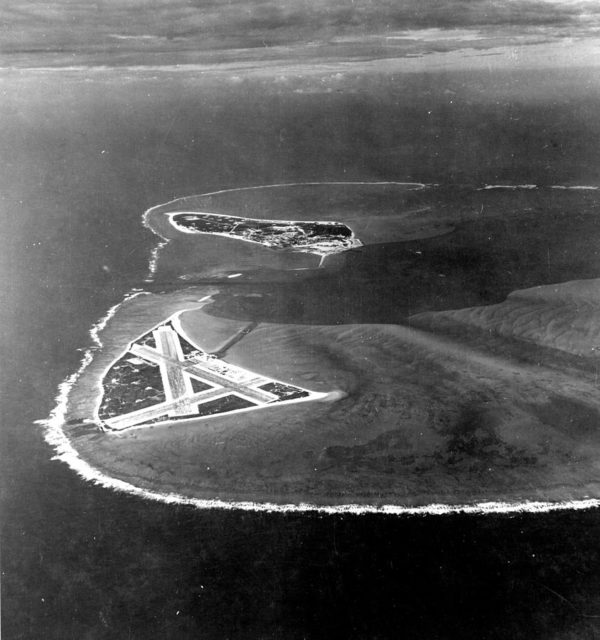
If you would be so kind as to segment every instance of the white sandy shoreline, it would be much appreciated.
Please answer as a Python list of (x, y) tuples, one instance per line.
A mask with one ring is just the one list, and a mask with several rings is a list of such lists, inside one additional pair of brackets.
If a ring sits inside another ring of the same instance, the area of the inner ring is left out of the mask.
[[(64, 430), (70, 391), (92, 361), (94, 352), (102, 347), (101, 334), (123, 304), (135, 297), (149, 293), (135, 289), (128, 293), (121, 302), (113, 306), (89, 331), (94, 345), (85, 352), (78, 370), (62, 382), (59, 386), (55, 407), (48, 419), (38, 422), (44, 426), (44, 438), (56, 451), (54, 458), (65, 463), (83, 479), (106, 488), (151, 500), (171, 504), (189, 505), (199, 509), (233, 510), (276, 513), (306, 513), (366, 515), (371, 514), (398, 515), (444, 515), (458, 513), (478, 515), (489, 514), (546, 513), (553, 511), (582, 510), (600, 507), (600, 499), (588, 498), (570, 500), (548, 501), (527, 500), (521, 501), (487, 501), (459, 504), (446, 504), (434, 503), (417, 506), (409, 506), (398, 504), (363, 504), (359, 503), (324, 505), (307, 502), (285, 503), (226, 500), (218, 497), (211, 499), (194, 498), (176, 493), (149, 490), (110, 476), (91, 465), (81, 457)], [(421, 183), (375, 182), (308, 182), (227, 189), (200, 195), (205, 196), (242, 190), (328, 184), (344, 185), (359, 184), (372, 185), (385, 184), (409, 185), (417, 190), (429, 186)], [(165, 237), (151, 253), (148, 281), (152, 279), (156, 270), (161, 248), (169, 242)], [(487, 185), (484, 189), (506, 188), (510, 189), (539, 188), (534, 185)], [(595, 186), (558, 186), (548, 187), (554, 189), (597, 190)], [(143, 216), (144, 225), (148, 226), (147, 217), (153, 211), (170, 203), (165, 203), (147, 210)]]
[(409, 506), (398, 504), (367, 504), (357, 503), (325, 505), (307, 502), (285, 503), (226, 500), (218, 498), (210, 499), (195, 498), (172, 492), (163, 492), (146, 489), (107, 475), (91, 465), (81, 457), (64, 430), (69, 396), (70, 391), (92, 360), (94, 351), (102, 346), (99, 335), (126, 301), (144, 293), (136, 291), (127, 295), (122, 302), (112, 307), (107, 314), (96, 323), (90, 332), (95, 344), (85, 353), (78, 371), (65, 379), (60, 385), (55, 407), (48, 419), (37, 422), (43, 425), (45, 439), (55, 450), (54, 460), (63, 462), (83, 479), (105, 488), (150, 500), (170, 504), (185, 505), (204, 510), (210, 509), (275, 513), (301, 513), (369, 515), (377, 514), (394, 516), (468, 514), (474, 515), (497, 514), (541, 513), (571, 510), (585, 510), (600, 507), (600, 499), (591, 498), (559, 501), (488, 501), (460, 504), (443, 504), (435, 502), (418, 506)]

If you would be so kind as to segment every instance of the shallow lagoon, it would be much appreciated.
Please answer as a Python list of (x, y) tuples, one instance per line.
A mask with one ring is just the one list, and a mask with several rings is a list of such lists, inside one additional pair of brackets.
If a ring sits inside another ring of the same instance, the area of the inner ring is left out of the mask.
[[(595, 85), (575, 92), (569, 78), (545, 78), (548, 99), (528, 101), (525, 86), (538, 87), (525, 75), (508, 80), (514, 97), (498, 101), (488, 76), (426, 75), (382, 81), (381, 93), (360, 90), (360, 78), (347, 91), (321, 98), (284, 89), (266, 95), (259, 81), (224, 88), (219, 82), (177, 74), (139, 80), (108, 73), (89, 82), (88, 72), (63, 75), (58, 92), (56, 74), (3, 75), (3, 253), (3, 381), (3, 627), (8, 637), (91, 638), (266, 636), (305, 637), (391, 635), (403, 628), (407, 637), (464, 635), (467, 619), (472, 637), (543, 637), (564, 631), (582, 637), (594, 633), (598, 589), (597, 512), (515, 516), (418, 518), (292, 516), (209, 512), (148, 502), (91, 486), (55, 460), (34, 420), (46, 417), (52, 408), (58, 384), (78, 367), (82, 349), (90, 344), (88, 329), (145, 276), (154, 238), (139, 226), (143, 210), (168, 199), (231, 186), (328, 179), (395, 179), (427, 182), (596, 184), (598, 159)], [(448, 87), (471, 106), (453, 113), (443, 96)], [(426, 107), (434, 104), (440, 109), (433, 120)]]

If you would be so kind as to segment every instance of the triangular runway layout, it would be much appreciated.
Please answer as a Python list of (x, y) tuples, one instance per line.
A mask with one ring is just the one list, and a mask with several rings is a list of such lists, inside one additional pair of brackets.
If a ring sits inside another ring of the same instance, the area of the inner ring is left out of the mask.
[(118, 431), (186, 419), (206, 418), (228, 413), (264, 408), (270, 405), (318, 399), (324, 395), (267, 377), (231, 364), (192, 345), (175, 327), (172, 322), (167, 322), (131, 343), (126, 353), (114, 363), (106, 373), (103, 380), (103, 394), (98, 413), (99, 420), (107, 430)]

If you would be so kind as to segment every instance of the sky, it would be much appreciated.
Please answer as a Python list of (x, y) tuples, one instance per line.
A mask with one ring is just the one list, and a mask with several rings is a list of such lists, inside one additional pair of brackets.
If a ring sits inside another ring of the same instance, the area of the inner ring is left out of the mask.
[(468, 45), (479, 49), (513, 42), (520, 45), (576, 39), (600, 38), (600, 3), (595, 0), (279, 0), (275, 2), (260, 0), (57, 0), (46, 2), (35, 0), (2, 0), (0, 7), (0, 55), (7, 59), (16, 56), (70, 56), (74, 58), (89, 55), (112, 57), (135, 56), (139, 62), (165, 52), (220, 52), (256, 49), (292, 48), (300, 52), (303, 47), (327, 47), (347, 54), (350, 50), (388, 57), (451, 50)]

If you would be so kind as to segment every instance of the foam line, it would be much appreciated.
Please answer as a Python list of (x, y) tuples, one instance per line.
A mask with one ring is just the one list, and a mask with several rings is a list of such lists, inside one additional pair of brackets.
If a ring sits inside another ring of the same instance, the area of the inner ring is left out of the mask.
[(143, 489), (127, 482), (107, 476), (81, 458), (66, 436), (62, 428), (64, 421), (68, 392), (78, 373), (64, 382), (60, 388), (57, 407), (46, 423), (46, 441), (55, 448), (56, 454), (53, 459), (59, 460), (65, 463), (78, 475), (85, 480), (108, 489), (167, 504), (187, 505), (200, 509), (236, 510), (258, 512), (281, 513), (295, 513), (348, 514), (358, 515), (379, 514), (400, 516), (419, 515), (444, 515), (458, 513), (478, 515), (483, 514), (546, 513), (553, 511), (574, 510), (583, 510), (600, 507), (600, 500), (592, 499), (557, 502), (528, 501), (524, 502), (483, 502), (471, 504), (451, 505), (434, 503), (427, 505), (412, 507), (397, 505), (380, 505), (345, 504), (328, 506), (309, 503), (287, 504), (280, 504), (268, 502), (232, 501), (191, 498), (173, 493), (164, 493)]
[[(414, 507), (389, 504), (380, 505), (356, 504), (320, 505), (307, 502), (295, 504), (280, 504), (269, 502), (235, 501), (193, 498), (174, 493), (164, 493), (143, 489), (132, 484), (106, 475), (82, 459), (69, 440), (63, 428), (66, 420), (69, 393), (80, 376), (92, 360), (93, 351), (102, 345), (98, 335), (125, 302), (147, 292), (136, 292), (129, 295), (120, 303), (111, 307), (105, 316), (95, 324), (90, 332), (96, 346), (87, 350), (77, 371), (59, 385), (55, 408), (46, 420), (36, 421), (45, 427), (44, 438), (56, 451), (52, 459), (64, 462), (81, 478), (98, 486), (150, 500), (170, 504), (186, 505), (201, 509), (234, 510), (275, 513), (306, 513), (367, 515), (376, 514), (399, 516), (422, 515), (445, 515), (459, 513), (476, 515), (488, 514), (543, 513), (555, 511), (592, 509), (600, 507), (600, 499), (586, 499), (556, 502), (544, 501), (507, 502), (491, 501), (454, 505), (435, 503)], [(173, 319), (178, 321), (179, 311)]]
[(99, 334), (103, 331), (122, 305), (132, 299), (141, 295), (147, 295), (147, 292), (136, 289), (126, 295), (122, 301), (112, 306), (102, 318), (93, 325), (89, 332), (89, 334), (94, 344), (98, 348), (102, 346), (101, 340), (99, 338)]
[[(78, 369), (61, 383), (58, 388), (58, 393), (55, 399), (55, 407), (47, 420), (37, 420), (36, 423), (46, 426), (45, 437), (46, 441), (53, 446), (64, 438), (68, 442), (63, 430), (67, 411), (69, 393), (76, 382), (93, 360), (93, 353), (103, 346), (99, 334), (116, 314), (120, 307), (128, 301), (138, 296), (147, 294), (148, 292), (134, 290), (126, 295), (122, 301), (110, 307), (106, 314), (92, 326), (89, 332), (93, 345), (85, 351)], [(60, 450), (56, 449), (58, 454), (52, 459), (60, 459)]]
[(516, 185), (500, 184), (493, 184), (491, 185), (486, 185), (483, 187), (477, 189), (478, 191), (487, 190), (505, 189), (510, 190), (519, 190), (517, 189), (533, 190), (538, 188), (538, 186), (534, 184), (520, 184)]
[(144, 282), (152, 282), (157, 269), (161, 250), (168, 244), (167, 240), (161, 241), (152, 249), (148, 267), (148, 275)]
[(598, 190), (600, 187), (591, 185), (576, 185), (570, 186), (558, 185), (554, 185), (550, 187), (551, 189), (568, 190)]
[(508, 190), (531, 190), (547, 188), (559, 190), (599, 190), (600, 186), (588, 185), (553, 185), (547, 186), (531, 184), (489, 184), (477, 189), (477, 191), (492, 190), (499, 190), (503, 189)]
[[(307, 502), (295, 504), (280, 504), (269, 502), (235, 501), (192, 498), (174, 493), (164, 493), (143, 489), (132, 484), (106, 475), (82, 459), (69, 440), (63, 428), (66, 421), (69, 393), (80, 376), (92, 361), (94, 351), (102, 347), (99, 335), (123, 304), (134, 297), (148, 292), (133, 290), (119, 303), (110, 308), (104, 317), (94, 324), (90, 332), (94, 346), (86, 350), (78, 370), (60, 384), (55, 400), (56, 406), (46, 420), (35, 421), (45, 427), (44, 438), (56, 451), (53, 459), (66, 463), (77, 475), (85, 480), (108, 489), (167, 504), (187, 505), (200, 509), (234, 510), (276, 513), (352, 514), (356, 515), (379, 514), (400, 516), (419, 515), (444, 515), (458, 513), (478, 515), (486, 514), (545, 513), (554, 511), (583, 510), (600, 507), (600, 499), (586, 499), (551, 502), (547, 501), (532, 501), (510, 502), (490, 501), (456, 505), (433, 503), (421, 506), (352, 504), (320, 505)], [(361, 184), (386, 185), (411, 185), (417, 190), (429, 186), (421, 183), (385, 182), (302, 182), (226, 189), (200, 195), (214, 195), (236, 191), (293, 186)], [(149, 278), (153, 277), (156, 270), (160, 251), (167, 243), (167, 239), (163, 239), (152, 252), (149, 267)], [(516, 189), (520, 188), (531, 189), (536, 185), (487, 185), (479, 190), (501, 188)], [(597, 186), (573, 186), (569, 187), (557, 185), (550, 188), (561, 189), (581, 189), (598, 190)], [(147, 210), (143, 215), (143, 224), (148, 228), (147, 219), (151, 211), (171, 203), (166, 203)], [(182, 199), (178, 198), (169, 202), (175, 202)]]
[(417, 182), (385, 181), (312, 181), (308, 182), (300, 182), (282, 183), (242, 187), (226, 189), (200, 194), (202, 196), (209, 196), (233, 192), (249, 190), (277, 188), (285, 187), (304, 186), (335, 185), (343, 186), (346, 185), (385, 185), (406, 186), (413, 190), (418, 190), (427, 188), (428, 184)]
[[(185, 197), (200, 197), (216, 195), (232, 192), (246, 191), (262, 189), (269, 189), (302, 186), (335, 185), (387, 185), (406, 186), (413, 190), (420, 190), (429, 187), (435, 187), (440, 185), (429, 185), (425, 183), (415, 182), (383, 181), (313, 181), (309, 182), (296, 182), (249, 186), (225, 189)], [(184, 199), (180, 197), (155, 206), (148, 209), (142, 214), (142, 224), (162, 239), (152, 251), (149, 262), (148, 269), (148, 274), (145, 281), (149, 283), (154, 281), (154, 277), (157, 269), (161, 250), (168, 244), (169, 240), (150, 227), (148, 220), (149, 215), (155, 210)], [(319, 267), (323, 264), (323, 255)]]
[(92, 360), (91, 351), (87, 351), (80, 369), (64, 381), (59, 387), (56, 407), (47, 420), (37, 422), (45, 426), (45, 439), (55, 449), (56, 454), (53, 459), (66, 463), (73, 471), (83, 479), (101, 487), (147, 499), (168, 504), (188, 505), (202, 510), (213, 509), (232, 511), (236, 510), (258, 512), (281, 513), (295, 513), (348, 514), (358, 515), (379, 514), (400, 516), (421, 515), (444, 515), (459, 513), (478, 515), (485, 514), (545, 513), (555, 511), (592, 509), (600, 507), (600, 499), (590, 499), (555, 502), (540, 501), (508, 502), (489, 501), (470, 504), (452, 505), (435, 503), (414, 507), (398, 505), (381, 505), (345, 504), (326, 506), (309, 503), (281, 504), (266, 502), (236, 501), (192, 498), (173, 493), (164, 493), (143, 489), (132, 484), (106, 475), (83, 460), (74, 448), (62, 428), (65, 422), (69, 391), (81, 373)]

